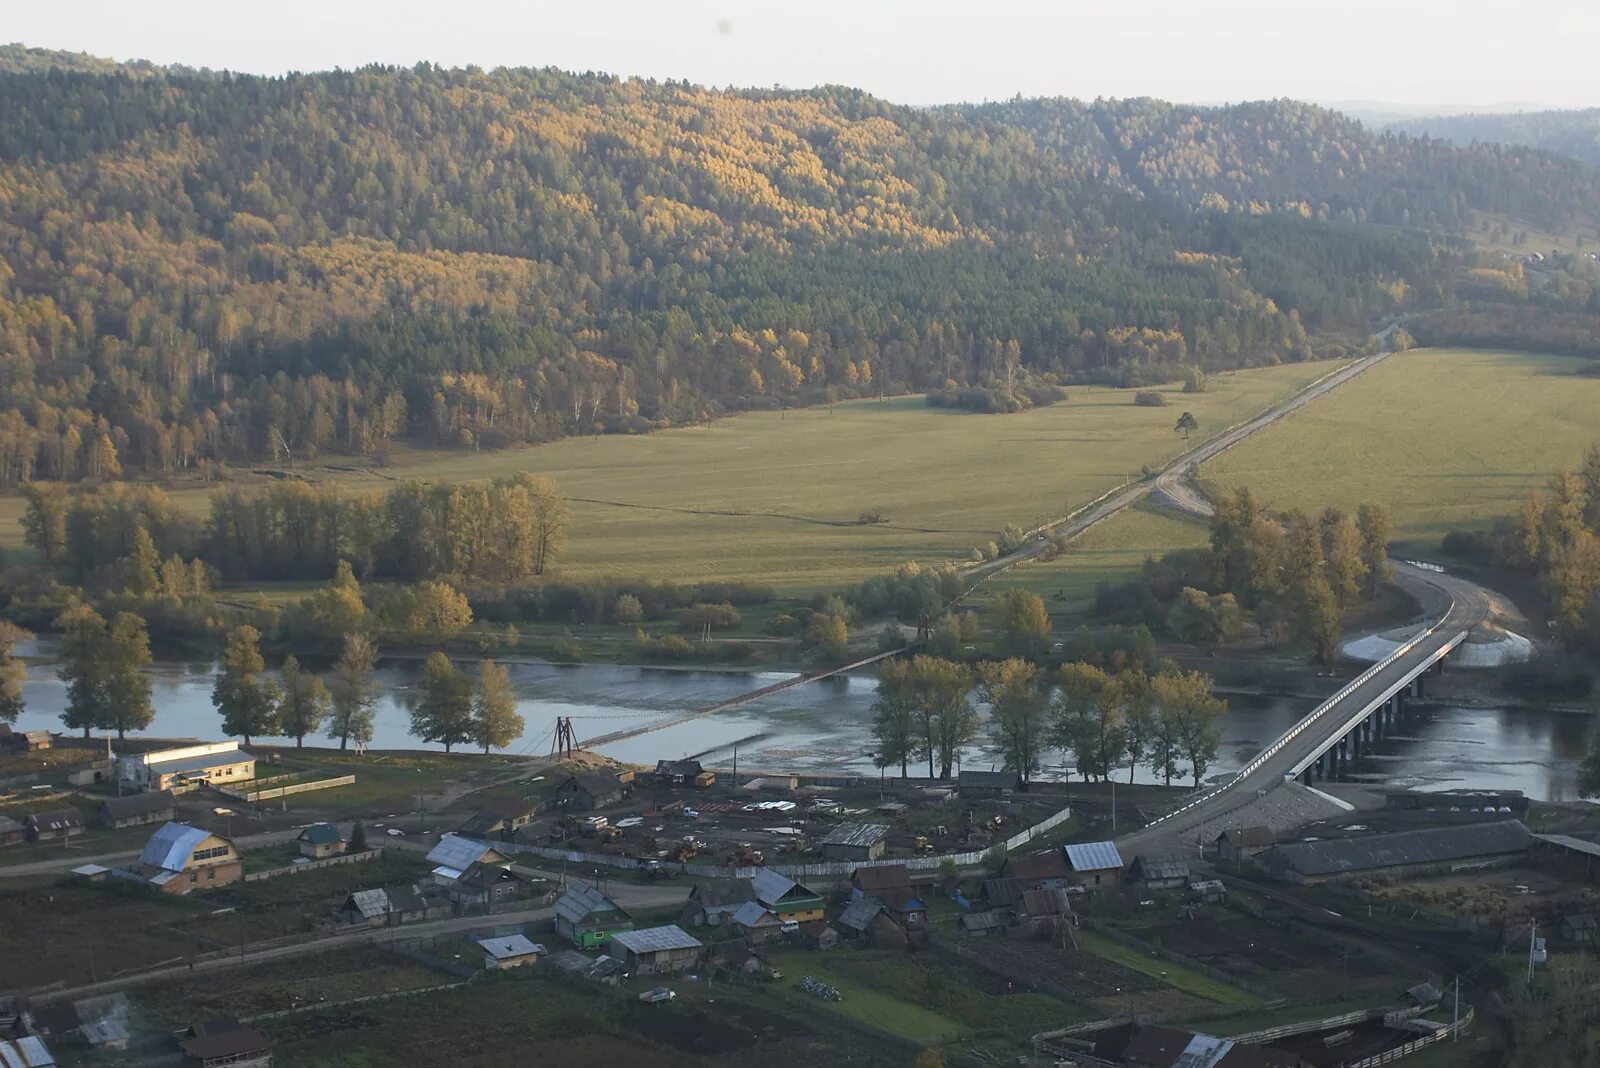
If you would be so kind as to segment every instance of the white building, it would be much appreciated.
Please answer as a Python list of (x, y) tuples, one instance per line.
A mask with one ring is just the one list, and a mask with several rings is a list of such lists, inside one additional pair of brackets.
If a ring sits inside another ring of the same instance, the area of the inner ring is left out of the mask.
[(219, 742), (118, 757), (118, 775), (125, 787), (140, 790), (165, 790), (200, 782), (224, 785), (252, 780), (255, 776), (256, 758), (242, 751), (235, 742)]

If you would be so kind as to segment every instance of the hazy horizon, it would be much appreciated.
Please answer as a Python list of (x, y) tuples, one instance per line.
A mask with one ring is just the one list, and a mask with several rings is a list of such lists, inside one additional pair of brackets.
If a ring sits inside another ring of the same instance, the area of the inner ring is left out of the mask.
[(135, 6), (87, 0), (11, 10), (5, 36), (27, 46), (261, 74), (431, 61), (446, 66), (544, 66), (737, 87), (849, 85), (899, 103), (925, 105), (1023, 96), (1150, 97), (1203, 104), (1291, 96), (1349, 110), (1412, 116), (1451, 112), (1578, 108), (1600, 105), (1585, 52), (1600, 35), (1600, 9), (1568, 0), (1531, 0), (1514, 21), (1482, 0), (1308, 1), (1289, 10), (1265, 0), (1223, 0), (1203, 6), (1171, 0), (1129, 0), (1114, 7), (1016, 1), (989, 6), (978, 19), (968, 6), (937, 0), (917, 5), (822, 1), (801, 14), (696, 0), (661, 6), (621, 0), (604, 9), (501, 0), (457, 6), (365, 0), (315, 4), (286, 0), (264, 21), (249, 9), (166, 0)]

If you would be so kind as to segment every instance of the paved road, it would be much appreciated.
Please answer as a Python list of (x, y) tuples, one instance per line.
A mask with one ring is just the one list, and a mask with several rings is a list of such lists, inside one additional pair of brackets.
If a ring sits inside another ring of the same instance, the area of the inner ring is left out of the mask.
[[(1311, 401), (1323, 396), (1388, 358), (1393, 353), (1381, 352), (1349, 365), (1318, 380), (1303, 391), (1243, 423), (1237, 424), (1176, 458), (1153, 480), (1147, 479), (1114, 492), (1061, 522), (1048, 527), (1048, 534), (1069, 539), (1076, 538), (1094, 526), (1149, 496), (1168, 481), (1180, 482), (1196, 465), (1213, 458), (1259, 431), (1274, 424)], [(966, 573), (977, 582), (1038, 554), (1046, 548), (1044, 540), (1030, 539), (1026, 544), (1011, 553), (972, 568)]]

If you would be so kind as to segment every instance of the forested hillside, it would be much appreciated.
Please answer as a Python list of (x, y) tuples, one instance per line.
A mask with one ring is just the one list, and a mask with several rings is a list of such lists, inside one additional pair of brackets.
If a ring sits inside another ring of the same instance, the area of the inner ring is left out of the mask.
[(211, 464), (298, 459), (332, 451), (380, 455), (395, 437), (451, 447), (490, 448), (575, 433), (637, 432), (722, 411), (960, 383), (1023, 397), (1038, 379), (1171, 380), (1187, 362), (1221, 367), (1306, 358), (1364, 338), (1374, 322), (1444, 303), (1473, 255), (1450, 235), (1472, 211), (1502, 212), (1593, 230), (1600, 211), (1596, 172), (1556, 156), (1373, 136), (1330, 112), (1285, 102), (1200, 111), (1145, 101), (1093, 104), (1048, 100), (930, 111), (899, 107), (849, 89), (732, 92), (541, 70), (367, 69), (270, 79), (172, 70), (114, 70), (7, 49), (0, 75), (0, 483), (182, 471)]
[(1418, 136), (1437, 138), (1463, 145), (1476, 143), (1526, 146), (1572, 157), (1590, 164), (1600, 164), (1600, 108), (1589, 109), (1420, 117), (1390, 124), (1390, 129)]

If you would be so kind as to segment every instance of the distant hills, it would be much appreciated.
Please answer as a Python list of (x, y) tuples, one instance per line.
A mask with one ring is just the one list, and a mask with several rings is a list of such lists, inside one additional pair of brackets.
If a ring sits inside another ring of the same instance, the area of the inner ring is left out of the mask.
[(131, 471), (171, 472), (289, 452), (380, 452), (396, 437), (444, 447), (489, 448), (582, 432), (636, 432), (723, 412), (957, 383), (984, 387), (1001, 407), (1026, 405), (1036, 381), (1171, 381), (1186, 364), (1229, 367), (1343, 352), (1383, 321), (1475, 308), (1455, 336), (1505, 330), (1499, 302), (1563, 324), (1562, 346), (1586, 345), (1589, 281), (1535, 290), (1478, 256), (1461, 235), (1490, 218), (1550, 233), (1592, 235), (1600, 225), (1600, 170), (1558, 153), (1495, 145), (1461, 146), (1370, 129), (1328, 109), (1286, 100), (1205, 109), (1154, 101), (1031, 100), (914, 110), (847, 88), (730, 91), (547, 70), (368, 69), (267, 78), (121, 64), (12, 46), (0, 50), (0, 484)]
[(1593, 165), (1600, 165), (1600, 107), (1580, 110), (1556, 110), (1485, 114), (1470, 114), (1404, 119), (1387, 124), (1389, 129), (1417, 136), (1435, 137), (1463, 145), (1478, 143), (1526, 146), (1566, 155)]

